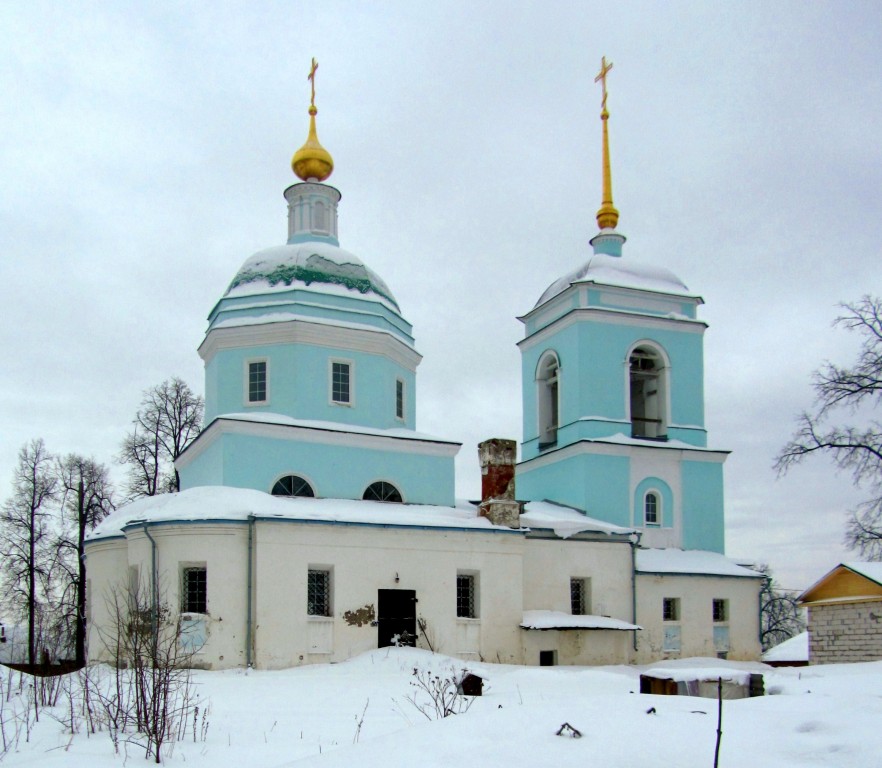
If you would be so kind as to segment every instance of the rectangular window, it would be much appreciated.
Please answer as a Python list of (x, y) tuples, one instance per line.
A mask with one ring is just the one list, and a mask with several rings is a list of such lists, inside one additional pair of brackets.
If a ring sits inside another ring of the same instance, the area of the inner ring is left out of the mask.
[(722, 599), (713, 599), (712, 604), (713, 622), (724, 622), (728, 621), (728, 600)]
[(715, 626), (713, 629), (713, 638), (715, 651), (719, 654), (727, 653), (730, 649), (729, 630), (729, 626)]
[(679, 621), (680, 617), (680, 598), (663, 598), (663, 621)]
[(267, 401), (267, 361), (256, 361), (248, 363), (248, 403), (254, 404), (259, 403), (263, 403)]
[(182, 601), (181, 610), (185, 613), (207, 613), (207, 569), (202, 565), (201, 567), (187, 567), (183, 569), (182, 590)]
[(322, 616), (327, 617), (331, 616), (330, 571), (326, 570), (310, 569), (308, 573), (307, 587), (308, 615), (313, 616)]
[(404, 403), (405, 393), (405, 387), (404, 382), (400, 379), (396, 379), (396, 418), (400, 419), (404, 419), (405, 401)]
[(351, 403), (351, 364), (344, 362), (332, 362), (331, 377), (331, 398), (333, 403), (348, 405)]
[(571, 613), (574, 615), (589, 615), (591, 610), (590, 603), (590, 579), (580, 578), (571, 578), (570, 583)]
[(477, 618), (476, 601), (476, 577), (472, 574), (457, 574), (457, 580), (456, 591), (457, 617), (468, 618)]

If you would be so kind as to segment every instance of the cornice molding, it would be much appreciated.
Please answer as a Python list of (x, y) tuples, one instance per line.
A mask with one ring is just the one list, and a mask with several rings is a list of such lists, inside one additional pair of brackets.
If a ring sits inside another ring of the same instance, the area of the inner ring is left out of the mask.
[(206, 365), (219, 350), (247, 348), (253, 346), (292, 344), (305, 344), (349, 351), (355, 351), (385, 356), (410, 371), (415, 371), (422, 358), (417, 351), (390, 333), (385, 331), (362, 328), (348, 328), (301, 319), (295, 319), (289, 321), (211, 329), (198, 349), (198, 353)]

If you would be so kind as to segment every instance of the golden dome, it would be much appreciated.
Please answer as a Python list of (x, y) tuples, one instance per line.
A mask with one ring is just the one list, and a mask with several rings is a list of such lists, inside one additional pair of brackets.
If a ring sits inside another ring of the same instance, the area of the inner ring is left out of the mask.
[(317, 111), (315, 105), (309, 106), (310, 122), (308, 137), (303, 146), (294, 153), (291, 164), (294, 172), (302, 181), (316, 180), (324, 181), (332, 174), (334, 166), (332, 156), (320, 143), (317, 136), (315, 118)]

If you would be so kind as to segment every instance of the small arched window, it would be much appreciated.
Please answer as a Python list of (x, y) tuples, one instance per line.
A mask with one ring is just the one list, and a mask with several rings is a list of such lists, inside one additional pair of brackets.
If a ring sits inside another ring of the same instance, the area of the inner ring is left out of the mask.
[(313, 488), (304, 478), (296, 475), (288, 475), (279, 479), (274, 485), (270, 493), (275, 496), (292, 497), (314, 497), (315, 495)]
[(555, 445), (557, 441), (557, 432), (559, 425), (560, 382), (560, 364), (557, 355), (550, 351), (544, 354), (540, 360), (537, 373), (538, 436), (540, 449)]
[(632, 436), (636, 438), (666, 439), (666, 421), (664, 409), (666, 400), (664, 370), (664, 362), (658, 351), (648, 346), (639, 346), (632, 351), (629, 358), (629, 383), (630, 411), (632, 427)]
[(661, 501), (659, 496), (656, 492), (652, 491), (646, 494), (644, 498), (644, 524), (647, 526), (659, 526), (661, 521)]
[(401, 503), (403, 500), (399, 491), (393, 484), (383, 481), (377, 481), (368, 486), (364, 492), (363, 497), (364, 500), (373, 500), (387, 502)]

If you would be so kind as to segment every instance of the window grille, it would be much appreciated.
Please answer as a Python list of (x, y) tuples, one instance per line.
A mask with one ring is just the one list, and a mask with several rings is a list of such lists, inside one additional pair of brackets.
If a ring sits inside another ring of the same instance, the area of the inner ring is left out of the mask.
[(183, 570), (182, 599), (182, 613), (207, 613), (207, 569), (203, 567), (188, 567)]
[(589, 611), (587, 596), (586, 580), (579, 578), (572, 578), (570, 582), (571, 609), (572, 615), (586, 615)]
[(728, 607), (727, 605), (728, 601), (724, 599), (713, 599), (712, 605), (713, 621), (716, 622), (726, 622), (728, 619)]
[(645, 525), (659, 525), (658, 504), (658, 496), (654, 493), (648, 493), (645, 497)]
[(475, 593), (475, 576), (470, 574), (459, 574), (457, 577), (457, 589), (456, 593), (457, 605), (457, 616), (465, 618), (476, 618)]
[(315, 616), (330, 616), (330, 572), (326, 570), (316, 570), (310, 569), (308, 572), (307, 591), (308, 605), (308, 615)]

